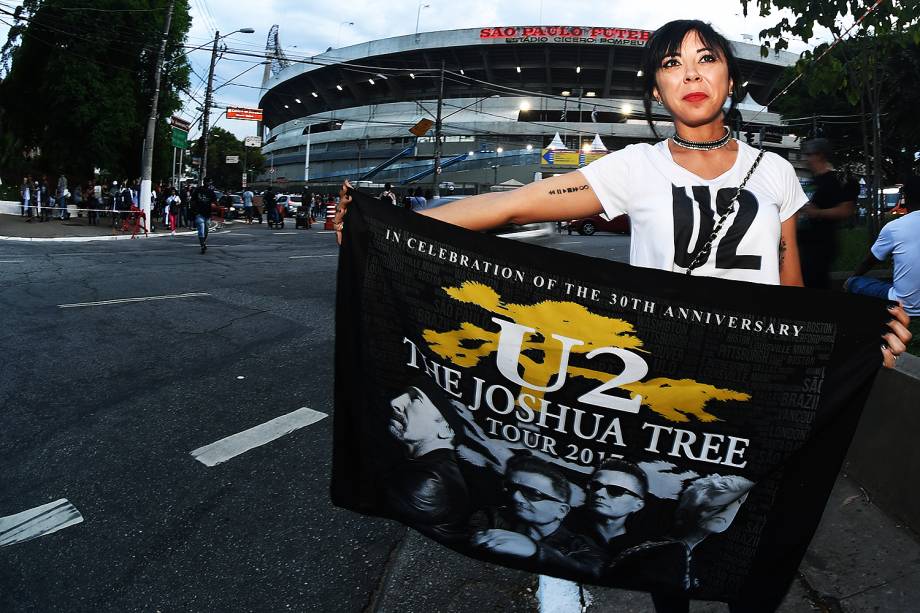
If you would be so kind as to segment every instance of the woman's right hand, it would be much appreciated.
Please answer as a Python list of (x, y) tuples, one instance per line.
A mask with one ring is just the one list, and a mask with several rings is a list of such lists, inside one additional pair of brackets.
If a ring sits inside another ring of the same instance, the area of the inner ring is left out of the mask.
[(348, 192), (352, 187), (348, 179), (345, 179), (339, 194), (339, 203), (336, 209), (336, 213), (334, 219), (333, 229), (335, 230), (337, 243), (341, 246), (342, 238), (342, 231), (344, 227), (344, 217), (347, 212), (347, 206), (351, 203), (352, 199)]

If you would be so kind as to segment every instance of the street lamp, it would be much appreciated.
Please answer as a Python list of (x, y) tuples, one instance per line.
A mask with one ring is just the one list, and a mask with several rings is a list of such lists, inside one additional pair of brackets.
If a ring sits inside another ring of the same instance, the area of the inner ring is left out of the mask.
[(421, 0), (419, 0), (417, 14), (417, 18), (415, 30), (415, 35), (417, 40), (419, 28), (420, 15), (422, 8), (430, 8), (430, 4), (425, 4), (423, 5)]
[(222, 39), (237, 33), (251, 34), (256, 31), (252, 28), (242, 28), (221, 36), (219, 31), (215, 31), (215, 36), (213, 42), (204, 106), (202, 121), (202, 134), (203, 142), (202, 165), (200, 176), (200, 185), (204, 185), (204, 181), (207, 174), (208, 139), (209, 133), (210, 115), (213, 93), (213, 81), (215, 65), (216, 66), (218, 41)]

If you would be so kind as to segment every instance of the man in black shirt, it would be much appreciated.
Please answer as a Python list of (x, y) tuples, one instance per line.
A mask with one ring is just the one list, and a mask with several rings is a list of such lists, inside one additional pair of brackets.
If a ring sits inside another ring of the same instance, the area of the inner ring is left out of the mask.
[(842, 185), (829, 161), (832, 150), (829, 140), (822, 138), (815, 138), (805, 143), (802, 149), (813, 175), (813, 181), (816, 188), (810, 202), (801, 209), (798, 233), (798, 242), (804, 283), (806, 287), (829, 289), (831, 267), (837, 254), (836, 232), (839, 221), (846, 219), (854, 214), (856, 195)]
[(207, 179), (205, 186), (200, 186), (194, 189), (191, 196), (191, 212), (194, 216), (195, 223), (197, 228), (199, 242), (201, 247), (200, 253), (204, 254), (207, 248), (206, 243), (208, 232), (208, 226), (211, 216), (212, 206), (216, 204), (217, 199), (213, 187), (213, 180)]

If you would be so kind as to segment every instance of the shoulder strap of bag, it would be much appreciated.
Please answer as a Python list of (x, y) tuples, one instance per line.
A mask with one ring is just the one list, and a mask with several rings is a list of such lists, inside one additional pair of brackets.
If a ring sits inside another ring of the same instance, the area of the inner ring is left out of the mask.
[(720, 217), (707, 241), (697, 252), (687, 269), (686, 274), (690, 275), (692, 271), (702, 265), (708, 258), (710, 254), (712, 246), (726, 220), (730, 214), (734, 212), (740, 195), (765, 154), (765, 150), (760, 150), (759, 154), (741, 183), (726, 210)]

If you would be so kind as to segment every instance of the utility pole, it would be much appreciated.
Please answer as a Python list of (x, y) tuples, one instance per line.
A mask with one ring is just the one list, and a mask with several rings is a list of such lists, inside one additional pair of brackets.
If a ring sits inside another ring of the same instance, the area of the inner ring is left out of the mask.
[(199, 174), (199, 184), (204, 186), (207, 173), (208, 147), (208, 140), (210, 124), (209, 118), (212, 102), (212, 93), (214, 72), (216, 63), (219, 31), (216, 31), (213, 43), (210, 65), (205, 96), (202, 120), (202, 134), (203, 144), (202, 163), (201, 170)]
[(440, 81), (440, 88), (437, 103), (435, 130), (435, 139), (433, 184), (433, 197), (436, 199), (440, 197), (439, 184), (440, 184), (441, 164), (442, 151), (441, 144), (442, 118), (442, 109), (444, 93), (445, 73), (445, 59), (441, 61)]
[(156, 62), (154, 77), (154, 90), (150, 113), (147, 124), (142, 159), (142, 173), (139, 200), (145, 216), (145, 222), (148, 228), (152, 227), (151, 210), (150, 204), (151, 198), (153, 154), (158, 110), (158, 100), (160, 87), (163, 58), (170, 30), (175, 0), (171, 0), (166, 16), (163, 34)]
[(306, 134), (307, 138), (306, 143), (305, 157), (304, 168), (304, 178), (305, 188), (309, 180), (310, 160), (311, 138), (311, 134), (312, 124), (308, 124), (306, 130)]

